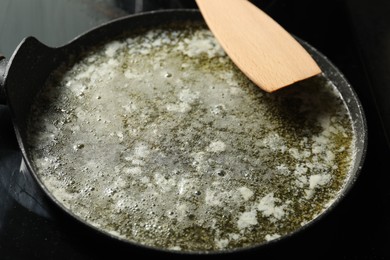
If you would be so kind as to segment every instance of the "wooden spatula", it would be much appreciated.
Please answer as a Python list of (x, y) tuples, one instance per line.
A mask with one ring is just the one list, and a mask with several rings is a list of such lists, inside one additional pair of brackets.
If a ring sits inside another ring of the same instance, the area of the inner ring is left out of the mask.
[(271, 92), (321, 73), (321, 69), (303, 47), (299, 44), (300, 43), (275, 21), (265, 13), (247, 0), (196, 0), (198, 6), (208, 26), (222, 47), (231, 59), (246, 76), (261, 88), (267, 92)]

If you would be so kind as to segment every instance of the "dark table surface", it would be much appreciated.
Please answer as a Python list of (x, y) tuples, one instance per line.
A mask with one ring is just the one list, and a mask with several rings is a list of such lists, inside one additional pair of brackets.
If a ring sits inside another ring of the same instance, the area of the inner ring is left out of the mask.
[[(265, 1), (253, 1), (289, 31), (308, 42), (324, 54), (342, 71), (357, 93), (363, 105), (367, 118), (369, 141), (365, 165), (354, 187), (337, 207), (317, 224), (295, 237), (269, 248), (233, 255), (239, 257), (262, 259), (302, 258), (307, 259), (390, 259), (390, 176), (389, 163), (390, 153), (388, 139), (390, 128), (390, 0), (333, 0), (321, 1), (299, 0), (269, 0)], [(154, 257), (161, 257), (161, 253), (138, 250), (96, 234), (59, 212), (41, 192), (23, 165), (7, 107), (0, 104), (0, 259), (85, 259), (118, 258), (122, 254), (127, 258), (150, 255)], [(32, 35), (50, 46), (61, 46), (79, 34), (105, 22), (128, 14), (147, 10), (173, 8), (196, 8), (193, 1), (167, 1), (81, 0), (0, 0), (0, 52), (9, 58), (23, 37)]]

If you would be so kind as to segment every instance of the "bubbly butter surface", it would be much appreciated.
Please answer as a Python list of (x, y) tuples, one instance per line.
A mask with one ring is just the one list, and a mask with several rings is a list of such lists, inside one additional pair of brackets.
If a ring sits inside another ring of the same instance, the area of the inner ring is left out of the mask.
[(272, 94), (265, 93), (248, 81), (231, 62), (208, 30), (197, 26), (184, 26), (171, 29), (154, 29), (111, 42), (85, 56), (82, 60), (55, 73), (39, 96), (31, 113), (28, 154), (38, 175), (46, 187), (61, 204), (74, 214), (97, 228), (133, 242), (164, 249), (191, 251), (215, 251), (248, 247), (281, 237), (294, 231), (320, 214), (332, 203), (342, 188), (353, 164), (354, 136), (351, 120), (346, 107), (332, 83), (320, 77)]

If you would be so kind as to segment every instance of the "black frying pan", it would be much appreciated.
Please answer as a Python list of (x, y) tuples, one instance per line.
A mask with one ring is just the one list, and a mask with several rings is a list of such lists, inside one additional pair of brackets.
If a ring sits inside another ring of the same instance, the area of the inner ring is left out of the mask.
[[(34, 172), (26, 152), (26, 130), (29, 114), (33, 99), (44, 84), (51, 72), (66, 61), (72, 56), (77, 56), (86, 49), (117, 37), (127, 31), (150, 27), (173, 21), (202, 20), (200, 13), (194, 10), (167, 10), (134, 15), (119, 19), (96, 28), (82, 35), (66, 45), (58, 48), (49, 48), (31, 36), (21, 42), (10, 59), (6, 61), (4, 57), (0, 57), (0, 73), (1, 101), (9, 106), (11, 113), (18, 143), (22, 152), (24, 160), (30, 171), (38, 183), (47, 194), (55, 202), (54, 197), (48, 191)], [(353, 120), (354, 127), (357, 131), (356, 146), (356, 159), (349, 179), (336, 200), (324, 213), (331, 211), (347, 193), (353, 185), (363, 165), (367, 146), (367, 128), (363, 109), (353, 89), (338, 69), (324, 56), (308, 44), (302, 41), (302, 45), (306, 48), (318, 63), (326, 77), (336, 85), (347, 105)], [(58, 203), (57, 205), (76, 219), (78, 218)], [(318, 222), (318, 218), (308, 224), (311, 225)], [(284, 238), (268, 242), (274, 244)], [(300, 230), (305, 229), (308, 225), (304, 225)]]

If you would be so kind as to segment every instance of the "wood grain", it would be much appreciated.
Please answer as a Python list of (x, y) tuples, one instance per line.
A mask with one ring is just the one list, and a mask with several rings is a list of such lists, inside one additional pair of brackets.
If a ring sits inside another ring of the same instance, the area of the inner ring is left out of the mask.
[(321, 69), (297, 40), (275, 21), (264, 12), (246, 0), (196, 0), (199, 8), (208, 26), (223, 48), (232, 60), (243, 72), (246, 76), (262, 89), (268, 92), (272, 92), (289, 85), (321, 73)]

